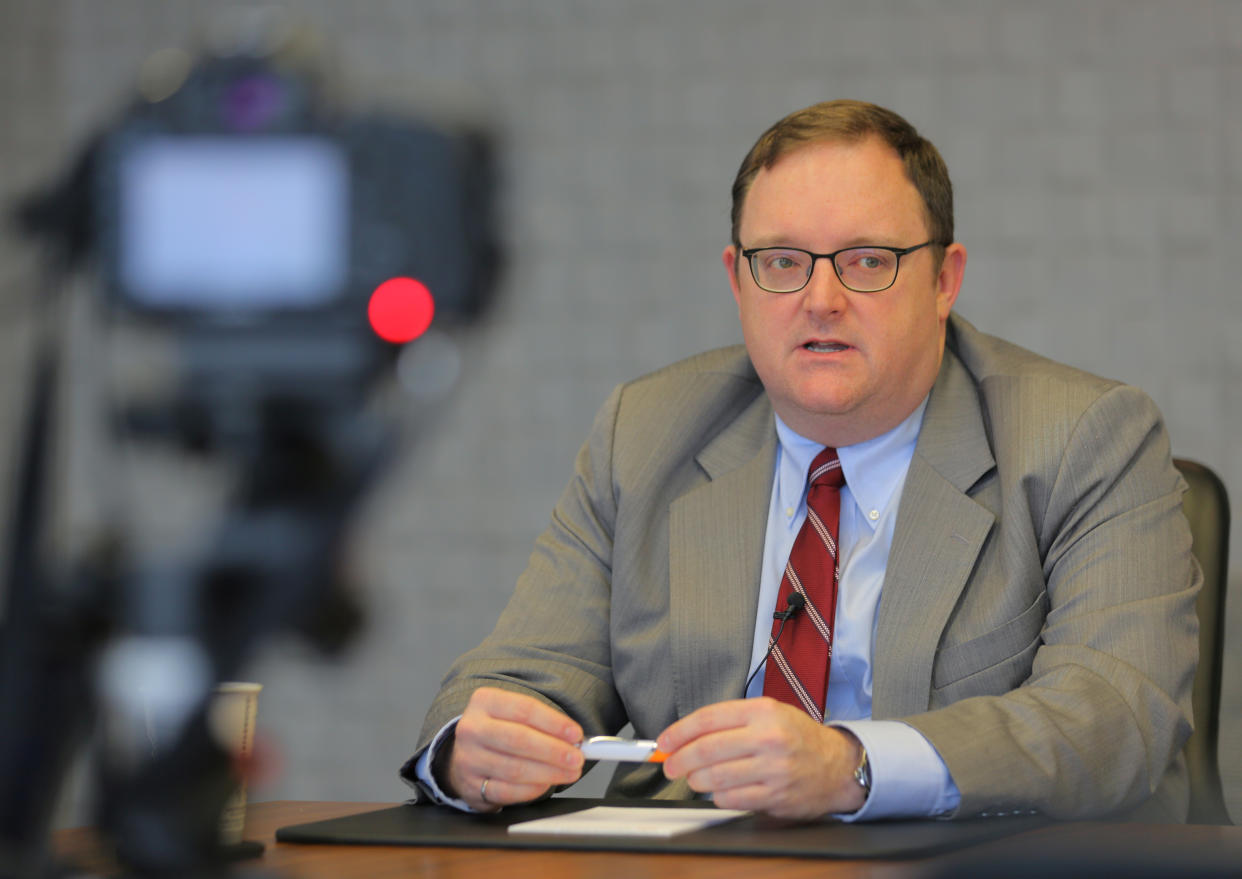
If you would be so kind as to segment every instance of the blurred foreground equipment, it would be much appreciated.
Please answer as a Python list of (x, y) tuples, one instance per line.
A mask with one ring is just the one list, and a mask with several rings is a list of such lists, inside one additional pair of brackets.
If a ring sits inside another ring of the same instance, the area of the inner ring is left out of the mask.
[(233, 494), (201, 556), (154, 562), (136, 558), (123, 534), (103, 535), (98, 550), (62, 574), (42, 559), (58, 369), (65, 340), (52, 308), (37, 351), (12, 518), (0, 645), (0, 876), (49, 876), (48, 824), (72, 754), (94, 730), (99, 763), (98, 821), (133, 875), (190, 877), (222, 874), (230, 854), (217, 841), (219, 815), (233, 784), (227, 754), (211, 739), (204, 714), (214, 684), (235, 678), (257, 646), (276, 632), (294, 630), (326, 650), (344, 642), (356, 613), (340, 575), (342, 539), (353, 510), (382, 467), (393, 431), (363, 409), (368, 390), (392, 365), (396, 348), (368, 326), (368, 299), (389, 278), (414, 278), (415, 333), (434, 315), (438, 325), (466, 324), (484, 311), (499, 260), (492, 220), (493, 170), (489, 141), (480, 131), (378, 115), (348, 117), (326, 104), (315, 75), (276, 55), (207, 56), (141, 98), (88, 144), (61, 181), (23, 202), (16, 213), (23, 230), (51, 251), (54, 280), (88, 264), (98, 272), (109, 318), (155, 324), (175, 339), (181, 377), (171, 398), (109, 414), (121, 435), (193, 450), (225, 462), (236, 477)]

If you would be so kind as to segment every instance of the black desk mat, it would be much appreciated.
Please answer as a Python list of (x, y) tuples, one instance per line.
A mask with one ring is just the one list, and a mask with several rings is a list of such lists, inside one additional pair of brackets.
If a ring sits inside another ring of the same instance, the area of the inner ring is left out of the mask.
[(507, 827), (514, 823), (603, 805), (637, 807), (714, 807), (704, 802), (663, 802), (558, 797), (528, 806), (511, 807), (492, 815), (467, 815), (445, 807), (407, 804), (339, 818), (278, 828), (276, 838), (279, 842), (330, 844), (359, 844), (682, 853), (823, 858), (897, 858), (919, 856), (960, 848), (1042, 826), (1050, 822), (1036, 815), (952, 821), (919, 820), (847, 824), (830, 820), (796, 823), (756, 814), (698, 831), (667, 838), (508, 834)]

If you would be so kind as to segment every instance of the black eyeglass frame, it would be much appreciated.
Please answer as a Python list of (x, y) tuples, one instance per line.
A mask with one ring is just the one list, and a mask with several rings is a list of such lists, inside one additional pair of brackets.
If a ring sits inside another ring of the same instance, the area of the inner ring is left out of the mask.
[[(878, 293), (891, 288), (899, 275), (901, 257), (937, 243), (931, 239), (920, 244), (906, 248), (898, 248), (875, 245), (857, 245), (840, 249), (830, 253), (816, 253), (799, 248), (776, 246), (741, 250), (739, 254), (747, 260), (753, 280), (761, 290), (779, 295), (795, 293), (804, 289), (812, 277), (816, 263), (820, 259), (828, 259), (837, 277), (846, 288), (854, 292), (867, 293)], [(854, 250), (882, 250), (894, 254), (896, 261), (892, 280), (885, 286), (871, 290), (859, 290), (845, 282), (835, 261), (835, 257), (845, 252)], [(791, 251), (805, 254), (811, 258), (804, 282), (797, 288), (790, 290), (772, 290), (764, 286), (757, 277), (755, 256), (768, 251)]]

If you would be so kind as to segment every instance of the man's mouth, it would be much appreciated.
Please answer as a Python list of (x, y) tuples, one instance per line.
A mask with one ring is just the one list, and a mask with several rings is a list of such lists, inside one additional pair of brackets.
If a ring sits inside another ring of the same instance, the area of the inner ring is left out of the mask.
[(802, 347), (807, 350), (818, 353), (830, 353), (847, 350), (850, 346), (837, 342), (829, 342), (812, 341), (805, 343)]

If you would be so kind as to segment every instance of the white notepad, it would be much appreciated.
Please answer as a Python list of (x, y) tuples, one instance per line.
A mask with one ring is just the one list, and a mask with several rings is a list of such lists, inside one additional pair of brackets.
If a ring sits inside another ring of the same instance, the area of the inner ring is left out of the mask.
[(697, 808), (625, 807), (599, 806), (567, 814), (531, 820), (510, 825), (507, 831), (517, 834), (596, 835), (646, 837), (670, 837), (726, 822), (750, 814), (748, 811)]

